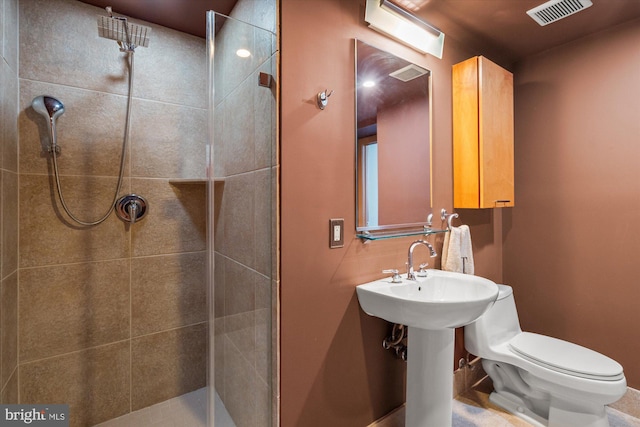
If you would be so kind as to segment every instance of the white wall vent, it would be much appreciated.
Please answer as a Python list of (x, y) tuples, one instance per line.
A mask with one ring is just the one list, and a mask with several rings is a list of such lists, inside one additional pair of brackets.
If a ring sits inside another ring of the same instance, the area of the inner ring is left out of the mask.
[(393, 72), (389, 74), (389, 76), (405, 82), (412, 80), (428, 73), (429, 71), (417, 66), (413, 64), (407, 66)]
[(526, 13), (540, 25), (544, 26), (581, 11), (593, 5), (591, 0), (552, 0), (529, 10)]

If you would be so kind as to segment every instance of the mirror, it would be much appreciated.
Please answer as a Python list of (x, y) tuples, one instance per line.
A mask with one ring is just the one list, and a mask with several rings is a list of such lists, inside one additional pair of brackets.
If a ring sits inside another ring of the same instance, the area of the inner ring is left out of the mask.
[(356, 231), (385, 231), (410, 228), (423, 229), (431, 212), (431, 75), (430, 71), (356, 39), (356, 216)]

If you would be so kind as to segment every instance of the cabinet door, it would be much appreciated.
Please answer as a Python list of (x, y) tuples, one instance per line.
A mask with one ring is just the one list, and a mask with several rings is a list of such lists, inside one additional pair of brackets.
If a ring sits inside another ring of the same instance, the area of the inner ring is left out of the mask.
[(478, 116), (479, 104), (478, 57), (474, 57), (453, 66), (452, 70), (453, 134), (453, 168), (454, 208), (479, 208), (480, 175), (479, 152)]
[(514, 206), (514, 132), (513, 77), (511, 73), (483, 57), (479, 58), (478, 76), (480, 89), (479, 94), (479, 145), (480, 185), (480, 208), (486, 208)]
[(478, 56), (454, 65), (452, 70), (453, 94), (453, 154), (454, 208), (489, 208), (514, 206), (514, 183), (513, 78), (511, 73), (483, 57)]

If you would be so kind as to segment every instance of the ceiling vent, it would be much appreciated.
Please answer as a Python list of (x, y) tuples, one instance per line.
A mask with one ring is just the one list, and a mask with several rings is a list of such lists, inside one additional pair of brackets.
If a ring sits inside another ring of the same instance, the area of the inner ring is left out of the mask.
[(417, 66), (413, 64), (407, 66), (400, 69), (389, 74), (389, 76), (395, 78), (404, 82), (407, 82), (414, 79), (424, 75), (428, 73), (429, 71)]
[(551, 0), (526, 12), (529, 16), (542, 26), (544, 26), (581, 11), (593, 5), (591, 0)]

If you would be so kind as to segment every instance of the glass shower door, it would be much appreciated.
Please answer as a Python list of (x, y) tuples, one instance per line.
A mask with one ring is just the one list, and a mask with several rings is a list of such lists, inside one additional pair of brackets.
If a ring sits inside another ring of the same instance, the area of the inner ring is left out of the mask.
[(208, 243), (210, 310), (210, 338), (209, 401), (217, 427), (248, 426), (273, 426), (276, 383), (276, 335), (275, 301), (277, 297), (276, 234), (277, 209), (276, 200), (277, 182), (276, 113), (277, 109), (276, 74), (276, 36), (271, 32), (210, 11), (207, 16), (208, 35), (209, 87), (208, 201), (209, 213)]

